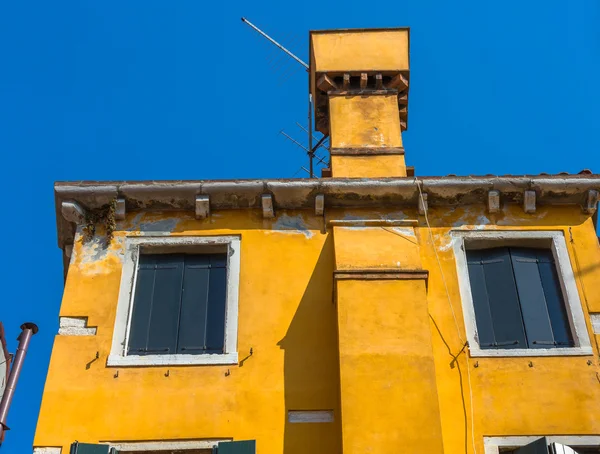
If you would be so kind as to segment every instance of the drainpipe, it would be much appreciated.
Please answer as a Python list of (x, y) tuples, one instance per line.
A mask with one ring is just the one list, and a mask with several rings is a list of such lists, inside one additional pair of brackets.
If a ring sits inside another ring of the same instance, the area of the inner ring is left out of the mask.
[(6, 424), (7, 415), (14, 395), (17, 382), (20, 375), (24, 360), (28, 349), (31, 336), (38, 332), (38, 327), (33, 323), (28, 322), (21, 325), (22, 332), (17, 339), (19, 342), (16, 355), (8, 378), (4, 394), (0, 403), (0, 444), (2, 443), (5, 431), (10, 429)]

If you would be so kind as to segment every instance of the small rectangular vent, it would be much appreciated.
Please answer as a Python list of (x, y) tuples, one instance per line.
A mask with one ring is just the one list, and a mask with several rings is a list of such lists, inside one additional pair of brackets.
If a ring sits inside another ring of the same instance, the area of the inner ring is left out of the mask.
[(288, 411), (288, 421), (291, 423), (329, 423), (334, 421), (334, 416), (333, 411), (329, 410), (316, 410), (314, 411)]

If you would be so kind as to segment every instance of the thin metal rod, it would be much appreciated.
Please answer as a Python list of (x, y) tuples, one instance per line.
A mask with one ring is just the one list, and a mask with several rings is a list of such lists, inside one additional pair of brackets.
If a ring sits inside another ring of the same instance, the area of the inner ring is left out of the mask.
[(287, 134), (282, 130), (280, 133), (281, 134), (289, 140), (291, 141), (298, 146), (303, 149), (308, 153), (310, 153), (310, 150), (299, 142), (297, 141)]
[(314, 152), (312, 144), (313, 140), (312, 127), (312, 94), (309, 94), (308, 113), (308, 147), (309, 151), (308, 153), (309, 157), (310, 169), (310, 178), (314, 178), (314, 169), (313, 164)]
[(321, 147), (325, 148), (326, 151), (329, 151), (321, 144), (326, 140), (327, 136), (323, 136), (312, 149), (314, 153), (315, 152), (316, 152), (319, 147)]
[(241, 20), (252, 28), (257, 32), (292, 58), (305, 67), (308, 72), (309, 67), (306, 63), (299, 58), (290, 51), (284, 47), (246, 19), (246, 18), (242, 17)]
[[(313, 148), (313, 152), (318, 150), (316, 149), (321, 148), (322, 148), (326, 150), (326, 151), (330, 151), (324, 143), (329, 137), (330, 136), (325, 135), (321, 137), (317, 143)], [(301, 129), (308, 134), (309, 132), (306, 128), (301, 125), (300, 123), (296, 122), (296, 125)]]
[(4, 431), (9, 429), (6, 424), (6, 420), (9, 409), (13, 399), (16, 387), (23, 365), (24, 360), (30, 343), (31, 336), (38, 332), (38, 327), (32, 323), (24, 323), (21, 327), (22, 331), (18, 338), (19, 342), (16, 355), (8, 378), (4, 394), (0, 403), (0, 443), (3, 441)]

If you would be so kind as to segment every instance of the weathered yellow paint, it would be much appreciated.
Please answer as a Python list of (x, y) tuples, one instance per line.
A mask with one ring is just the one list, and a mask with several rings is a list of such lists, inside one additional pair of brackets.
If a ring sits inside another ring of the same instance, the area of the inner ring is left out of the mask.
[[(167, 440), (221, 438), (256, 439), (260, 454), (338, 453), (345, 452), (380, 452), (384, 446), (405, 452), (473, 453), (472, 438), (479, 454), (483, 453), (483, 436), (600, 434), (600, 388), (597, 344), (600, 336), (593, 336), (589, 313), (600, 311), (600, 302), (595, 288), (600, 280), (599, 249), (591, 221), (578, 207), (539, 206), (537, 214), (525, 214), (520, 206), (509, 206), (492, 216), (480, 205), (456, 208), (433, 207), (429, 212), (430, 232), (421, 216), (416, 228), (364, 227), (325, 229), (323, 220), (312, 212), (279, 212), (275, 220), (264, 220), (257, 210), (215, 212), (209, 220), (196, 221), (191, 213), (134, 214), (120, 225), (108, 250), (95, 242), (75, 245), (60, 312), (61, 316), (88, 316), (90, 325), (99, 327), (96, 337), (56, 336), (35, 438), (35, 446), (62, 446), (64, 454), (72, 441)], [(123, 236), (157, 234), (170, 235), (241, 234), (241, 266), (238, 351), (241, 359), (253, 349), (254, 354), (240, 366), (162, 367), (112, 368), (105, 365), (112, 337), (121, 270)], [(449, 235), (451, 229), (559, 230), (565, 235), (593, 347), (593, 355), (576, 357), (468, 358), (468, 347), (453, 364), (453, 356), (460, 353), (466, 337), (455, 262)], [(363, 268), (428, 269), (429, 281), (339, 281), (334, 299), (333, 270)], [(327, 219), (418, 219), (415, 210), (382, 209), (378, 210), (329, 210)], [(334, 410), (336, 422), (323, 424), (288, 424), (285, 417), (288, 410)], [(101, 359), (92, 362), (98, 351)]]
[(336, 269), (340, 270), (355, 269), (422, 269), (419, 245), (414, 228), (408, 227), (335, 227), (335, 243)]
[[(377, 153), (377, 148), (402, 149), (400, 117), (397, 92), (373, 92), (374, 83), (367, 84), (370, 90), (357, 92), (357, 87), (340, 85), (341, 76), (345, 74), (355, 77), (363, 73), (372, 78), (376, 73), (389, 79), (402, 72), (405, 76), (409, 70), (409, 29), (395, 29), (322, 31), (311, 32), (310, 67), (310, 90), (318, 105), (327, 106), (332, 155), (331, 164), (333, 177), (406, 177), (406, 168), (404, 156), (399, 154), (383, 155), (386, 150)], [(332, 80), (337, 78), (338, 83), (336, 90), (331, 91), (326, 88), (317, 89), (317, 80), (325, 75)], [(367, 156), (336, 156), (335, 149), (342, 151), (349, 149), (367, 150), (372, 153)]]
[(311, 42), (312, 48), (311, 52), (315, 57), (315, 66), (313, 71), (324, 72), (371, 71), (377, 70), (386, 71), (409, 70), (409, 29), (388, 29), (379, 30), (315, 31), (311, 32)]
[(395, 95), (377, 95), (375, 96), (333, 96), (329, 98), (331, 140), (331, 149), (365, 149), (374, 154), (366, 156), (332, 155), (331, 162), (333, 177), (363, 177), (368, 178), (392, 176), (401, 177), (407, 175), (404, 154), (377, 154), (377, 148), (402, 148), (402, 142), (397, 99)]
[(337, 282), (338, 327), (340, 348), (340, 372), (343, 446), (345, 453), (351, 454), (384, 452), (389, 449), (400, 450), (406, 448), (406, 452), (443, 453), (435, 370), (427, 309), (427, 295), (424, 281), (375, 280), (369, 281), (357, 279)]
[(330, 114), (331, 148), (366, 148), (389, 147), (402, 147), (402, 142), (399, 119), (399, 115), (397, 98), (392, 95), (378, 95), (374, 96), (331, 96), (329, 100)]
[[(368, 280), (356, 274), (355, 279), (336, 281), (338, 325), (343, 447), (345, 453), (384, 452), (391, 446), (420, 446), (420, 452), (443, 453), (439, 408), (435, 383), (436, 379), (427, 307), (426, 284), (424, 280)], [(411, 270), (422, 269), (417, 238), (412, 228), (360, 228), (334, 227), (334, 240), (336, 256), (336, 269), (372, 270), (377, 269)], [(377, 421), (378, 431), (365, 430), (373, 421)]]
[(406, 177), (406, 168), (404, 155), (378, 155), (376, 156), (331, 156), (331, 162), (332, 176), (343, 178), (363, 178), (396, 177)]
[[(89, 316), (89, 326), (98, 326), (98, 335), (89, 337), (56, 336), (35, 439), (35, 446), (62, 446), (65, 454), (73, 441), (168, 440), (223, 438), (257, 439), (260, 453), (339, 452), (339, 387), (335, 311), (332, 300), (333, 247), (328, 234), (321, 234), (318, 219), (308, 218), (303, 229), (290, 230), (273, 222), (264, 224), (259, 212), (216, 213), (209, 221), (196, 221), (188, 213), (162, 214), (130, 218), (125, 227), (134, 231), (118, 231), (107, 253), (92, 244), (76, 243), (60, 312), (61, 316)], [(139, 235), (140, 224), (150, 227), (167, 218), (174, 221), (168, 235), (199, 235), (240, 234), (242, 238), (239, 310), (239, 355), (242, 360), (253, 348), (253, 355), (240, 366), (110, 368), (105, 365), (110, 350), (121, 272), (121, 240), (124, 235)], [(327, 424), (288, 424), (286, 410), (314, 410), (334, 410), (336, 422)], [(86, 370), (86, 364), (93, 360), (97, 351), (101, 357)]]

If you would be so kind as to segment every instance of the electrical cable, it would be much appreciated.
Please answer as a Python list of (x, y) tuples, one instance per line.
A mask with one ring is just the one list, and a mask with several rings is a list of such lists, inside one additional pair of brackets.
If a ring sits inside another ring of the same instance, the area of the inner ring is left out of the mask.
[[(447, 283), (435, 244), (430, 223), (428, 217), (428, 209), (425, 203), (422, 190), (419, 181), (415, 178), (415, 183), (418, 189), (421, 205), (423, 209), (425, 219), (428, 230), (429, 236), (440, 272), (447, 297), (448, 303), (450, 307), (457, 333), (459, 339), (464, 346), (461, 350), (455, 357), (456, 360), (467, 344), (462, 338), (456, 316), (452, 303)], [(465, 356), (467, 364), (467, 373), (470, 402), (471, 435), (473, 450), (474, 454), (477, 453), (475, 440), (474, 421), (473, 394), (471, 382), (469, 357), (468, 352)]]

